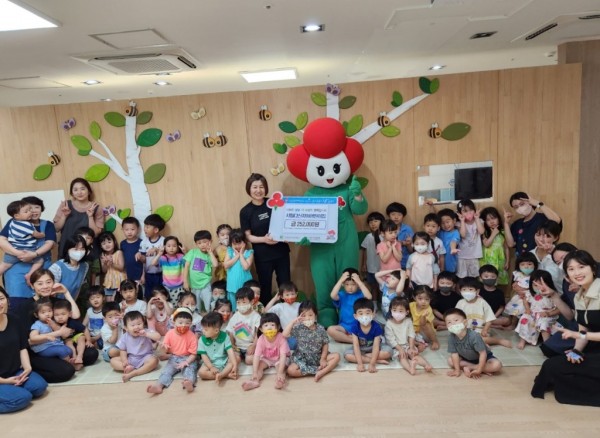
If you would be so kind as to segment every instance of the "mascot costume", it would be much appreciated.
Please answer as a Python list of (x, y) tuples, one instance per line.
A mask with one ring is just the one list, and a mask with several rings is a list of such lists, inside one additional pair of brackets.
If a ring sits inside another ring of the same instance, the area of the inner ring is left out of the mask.
[[(367, 213), (368, 203), (362, 193), (361, 186), (355, 175), (348, 184), (349, 177), (361, 166), (364, 156), (362, 145), (358, 141), (347, 137), (344, 128), (340, 122), (333, 118), (321, 118), (313, 121), (305, 129), (303, 139), (304, 143), (293, 148), (288, 155), (287, 160), (288, 169), (296, 178), (308, 182), (314, 186), (307, 191), (305, 196), (328, 197), (337, 197), (339, 210), (338, 217), (338, 238), (336, 243), (310, 243), (310, 265), (315, 287), (316, 301), (319, 313), (319, 322), (326, 327), (337, 324), (339, 319), (329, 294), (346, 267), (358, 268), (359, 243), (353, 215), (361, 215)], [(309, 244), (304, 238), (304, 244)]]

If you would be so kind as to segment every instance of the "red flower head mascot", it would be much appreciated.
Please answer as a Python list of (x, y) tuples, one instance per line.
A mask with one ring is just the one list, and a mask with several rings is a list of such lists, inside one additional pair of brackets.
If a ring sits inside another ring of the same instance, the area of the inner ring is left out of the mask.
[(319, 322), (326, 327), (337, 324), (337, 314), (330, 297), (331, 291), (344, 270), (349, 267), (358, 268), (358, 258), (359, 248), (357, 232), (352, 214), (361, 215), (367, 213), (368, 205), (361, 191), (361, 186), (355, 176), (347, 183), (350, 176), (359, 168), (363, 161), (364, 153), (361, 144), (354, 139), (346, 137), (345, 131), (340, 122), (332, 118), (323, 118), (312, 121), (306, 128), (303, 137), (304, 143), (296, 147), (288, 154), (287, 163), (289, 171), (297, 178), (310, 183), (315, 186), (307, 191), (306, 196), (337, 197), (340, 210), (338, 216), (338, 235), (336, 243), (315, 243), (310, 246), (311, 269), (316, 290), (316, 299), (319, 312)]

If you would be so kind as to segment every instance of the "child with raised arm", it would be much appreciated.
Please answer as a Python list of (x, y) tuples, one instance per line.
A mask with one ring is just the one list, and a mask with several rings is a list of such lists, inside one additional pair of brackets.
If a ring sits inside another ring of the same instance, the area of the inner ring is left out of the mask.
[(169, 330), (168, 325), (169, 319), (173, 311), (173, 307), (169, 301), (170, 297), (167, 288), (162, 285), (156, 285), (152, 293), (152, 298), (148, 301), (145, 314), (147, 321), (148, 328), (157, 332), (162, 336), (165, 336)]
[(392, 350), (388, 345), (382, 344), (382, 338), (384, 333), (381, 327), (377, 322), (373, 321), (374, 309), (372, 301), (366, 298), (361, 298), (355, 302), (353, 306), (355, 322), (350, 331), (352, 338), (352, 347), (345, 350), (344, 357), (348, 362), (357, 363), (357, 369), (360, 373), (365, 371), (364, 362), (368, 363), (368, 373), (374, 373), (378, 371), (375, 363), (388, 364), (392, 356)]
[(52, 302), (47, 298), (41, 298), (35, 302), (33, 313), (37, 320), (31, 326), (29, 338), (32, 351), (43, 357), (58, 357), (72, 364), (73, 351), (64, 342), (62, 338), (64, 331), (62, 327), (56, 330), (52, 329), (53, 307)]
[(354, 303), (358, 300), (362, 298), (372, 299), (372, 295), (367, 287), (361, 280), (357, 270), (353, 268), (346, 268), (332, 290), (330, 295), (334, 306), (338, 309), (339, 319), (339, 325), (331, 326), (327, 328), (327, 332), (335, 341), (343, 343), (352, 343), (353, 341), (350, 330), (355, 323), (354, 312)]
[(192, 313), (187, 307), (180, 307), (173, 314), (174, 328), (168, 331), (162, 343), (164, 349), (170, 356), (166, 366), (162, 371), (157, 382), (147, 387), (147, 392), (155, 394), (159, 394), (163, 392), (163, 388), (170, 386), (173, 380), (173, 376), (181, 372), (183, 377), (182, 387), (189, 393), (193, 392), (197, 377), (197, 338), (190, 329), (193, 317)]
[(412, 249), (412, 243), (413, 231), (411, 227), (402, 221), (407, 216), (407, 209), (403, 204), (396, 202), (391, 202), (386, 208), (386, 214), (390, 220), (392, 220), (398, 227), (397, 240), (401, 243), (402, 247), (401, 269), (405, 270), (408, 257)]
[(229, 321), (226, 328), (237, 356), (238, 363), (244, 361), (247, 365), (252, 365), (254, 351), (256, 346), (257, 332), (260, 322), (260, 316), (252, 307), (252, 302), (254, 298), (254, 291), (249, 287), (242, 287), (236, 293), (236, 297), (237, 310)]
[(279, 318), (282, 327), (287, 327), (288, 324), (297, 317), (300, 304), (297, 300), (297, 287), (293, 282), (289, 281), (281, 284), (277, 293), (265, 307), (265, 312), (275, 313)]
[(446, 250), (442, 240), (437, 235), (441, 226), (441, 221), (439, 217), (436, 213), (429, 213), (424, 218), (423, 230), (430, 238), (430, 243), (427, 251), (436, 257), (436, 262), (438, 266), (438, 272), (445, 270), (445, 260)]
[(145, 329), (144, 324), (144, 316), (138, 311), (130, 311), (124, 315), (123, 319), (125, 327), (125, 332), (116, 343), (116, 346), (120, 351), (119, 357), (113, 357), (110, 361), (111, 365), (115, 371), (122, 371), (123, 375), (122, 379), (124, 383), (129, 381), (131, 378), (151, 372), (158, 366), (158, 358), (153, 355), (153, 341), (156, 342), (160, 340), (160, 333)]
[[(145, 315), (147, 310), (147, 303), (144, 301), (137, 298), (138, 294), (138, 287), (136, 283), (131, 280), (124, 280), (119, 287), (119, 292), (122, 298), (122, 300), (119, 304), (121, 310), (123, 314), (125, 314), (131, 311), (139, 311), (143, 315)], [(151, 297), (152, 290), (148, 291), (149, 297)]]
[(384, 216), (378, 212), (370, 212), (367, 218), (367, 223), (369, 228), (369, 232), (364, 238), (361, 244), (361, 272), (366, 272), (366, 284), (370, 287), (370, 289), (376, 302), (378, 297), (377, 290), (377, 282), (374, 275), (380, 270), (380, 259), (377, 253), (377, 246), (383, 240), (383, 236), (381, 232), (381, 225), (385, 220)]
[(448, 360), (448, 364), (451, 368), (447, 373), (448, 376), (455, 377), (459, 377), (463, 371), (466, 377), (478, 379), (483, 374), (491, 375), (500, 371), (502, 367), (502, 363), (494, 356), (479, 333), (467, 327), (467, 317), (463, 311), (455, 308), (447, 311), (444, 316), (446, 324), (450, 333), (448, 340), (448, 353), (450, 353)]
[(382, 223), (381, 229), (384, 237), (384, 240), (377, 245), (377, 253), (380, 258), (380, 270), (397, 270), (401, 269), (402, 251), (402, 244), (397, 240), (398, 230), (398, 225), (391, 220), (387, 220)]
[(185, 262), (184, 271), (184, 289), (189, 290), (196, 296), (198, 310), (201, 314), (209, 312), (211, 299), (211, 281), (214, 269), (218, 266), (218, 262), (212, 250), (212, 236), (210, 232), (206, 230), (200, 230), (195, 233), (194, 240), (196, 247), (189, 250), (184, 257)]
[(311, 301), (303, 301), (298, 310), (298, 317), (287, 326), (283, 332), (284, 337), (294, 337), (297, 342), (297, 347), (292, 354), (291, 363), (286, 370), (289, 377), (302, 377), (308, 375), (313, 375), (316, 383), (325, 375), (332, 371), (339, 364), (340, 356), (338, 353), (329, 353), (329, 338), (324, 327), (317, 323), (317, 309), (315, 304)]
[(264, 305), (260, 301), (260, 297), (261, 291), (260, 284), (256, 279), (247, 280), (243, 285), (251, 288), (254, 292), (254, 298), (252, 301), (252, 306), (255, 311), (261, 315), (265, 312)]
[(390, 304), (391, 311), (384, 329), (386, 344), (397, 351), (395, 353), (399, 356), (399, 361), (403, 368), (412, 375), (416, 375), (416, 366), (420, 364), (427, 372), (431, 372), (433, 368), (424, 358), (419, 355), (419, 351), (415, 343), (415, 333), (413, 323), (409, 315), (409, 304), (406, 299), (399, 297), (395, 297)]
[(236, 311), (236, 292), (242, 287), (244, 283), (252, 278), (250, 270), (253, 264), (254, 258), (254, 251), (247, 248), (247, 243), (245, 233), (239, 228), (231, 231), (229, 238), (229, 244), (223, 264), (227, 272), (226, 285), (227, 293), (227, 297), (232, 304), (232, 310)]
[(287, 340), (281, 333), (281, 326), (279, 318), (276, 314), (267, 312), (261, 316), (260, 327), (262, 334), (258, 339), (253, 360), (253, 374), (251, 380), (247, 380), (242, 384), (242, 388), (246, 391), (258, 388), (263, 377), (264, 371), (271, 367), (275, 367), (277, 374), (275, 385), (275, 389), (282, 389), (285, 385), (286, 367), (288, 358), (290, 351)]
[(213, 311), (215, 307), (216, 301), (220, 299), (227, 299), (226, 282), (225, 280), (218, 280), (211, 283), (211, 296), (210, 311)]
[(226, 332), (222, 331), (223, 321), (223, 317), (218, 313), (213, 311), (205, 315), (202, 319), (202, 335), (198, 341), (198, 345), (197, 353), (202, 357), (202, 363), (198, 375), (203, 380), (214, 380), (218, 383), (225, 378), (236, 380), (238, 376), (237, 371), (238, 364), (229, 337)]
[(482, 246), (481, 237), (484, 233), (484, 226), (479, 217), (479, 213), (476, 209), (475, 205), (471, 200), (468, 199), (459, 201), (457, 205), (457, 214), (460, 221), (460, 226), (459, 231), (461, 238), (459, 245), (457, 272), (458, 278), (471, 277), (478, 277), (479, 261), (482, 256)]
[(216, 232), (218, 244), (214, 250), (215, 255), (219, 264), (215, 271), (214, 276), (217, 281), (226, 280), (227, 274), (225, 267), (223, 265), (229, 245), (229, 237), (232, 230), (231, 226), (227, 224), (222, 224), (217, 227)]
[(403, 291), (406, 286), (407, 276), (405, 271), (399, 270), (387, 270), (385, 271), (380, 271), (375, 274), (375, 278), (381, 290), (381, 308), (384, 319), (388, 317), (391, 301), (397, 296), (404, 297), (405, 295)]
[(108, 301), (114, 301), (116, 293), (120, 285), (127, 277), (125, 270), (125, 260), (122, 252), (119, 248), (118, 243), (113, 233), (105, 231), (99, 234), (97, 241), (99, 242), (101, 250), (100, 259), (101, 269), (104, 274), (104, 279), (103, 283), (106, 299)]

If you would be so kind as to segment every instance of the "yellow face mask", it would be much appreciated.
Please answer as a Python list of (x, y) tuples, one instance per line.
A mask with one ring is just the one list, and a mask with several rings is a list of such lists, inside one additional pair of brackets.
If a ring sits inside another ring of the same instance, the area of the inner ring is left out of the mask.
[(275, 338), (278, 332), (278, 330), (274, 329), (270, 329), (263, 331), (263, 333), (267, 338), (267, 339), (271, 340)]

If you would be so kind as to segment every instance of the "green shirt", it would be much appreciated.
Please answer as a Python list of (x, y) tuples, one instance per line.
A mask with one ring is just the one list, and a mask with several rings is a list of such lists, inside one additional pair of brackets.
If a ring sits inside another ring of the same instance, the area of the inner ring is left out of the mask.
[(221, 370), (225, 367), (228, 359), (227, 351), (232, 348), (232, 345), (229, 337), (226, 332), (220, 330), (220, 332), (216, 339), (206, 338), (203, 334), (198, 341), (198, 354), (201, 355), (203, 354), (207, 356), (215, 367)]
[(184, 259), (187, 265), (189, 262), (189, 277), (190, 287), (193, 289), (201, 289), (207, 286), (211, 282), (213, 267), (210, 255), (201, 251), (197, 248), (193, 248), (185, 254)]

